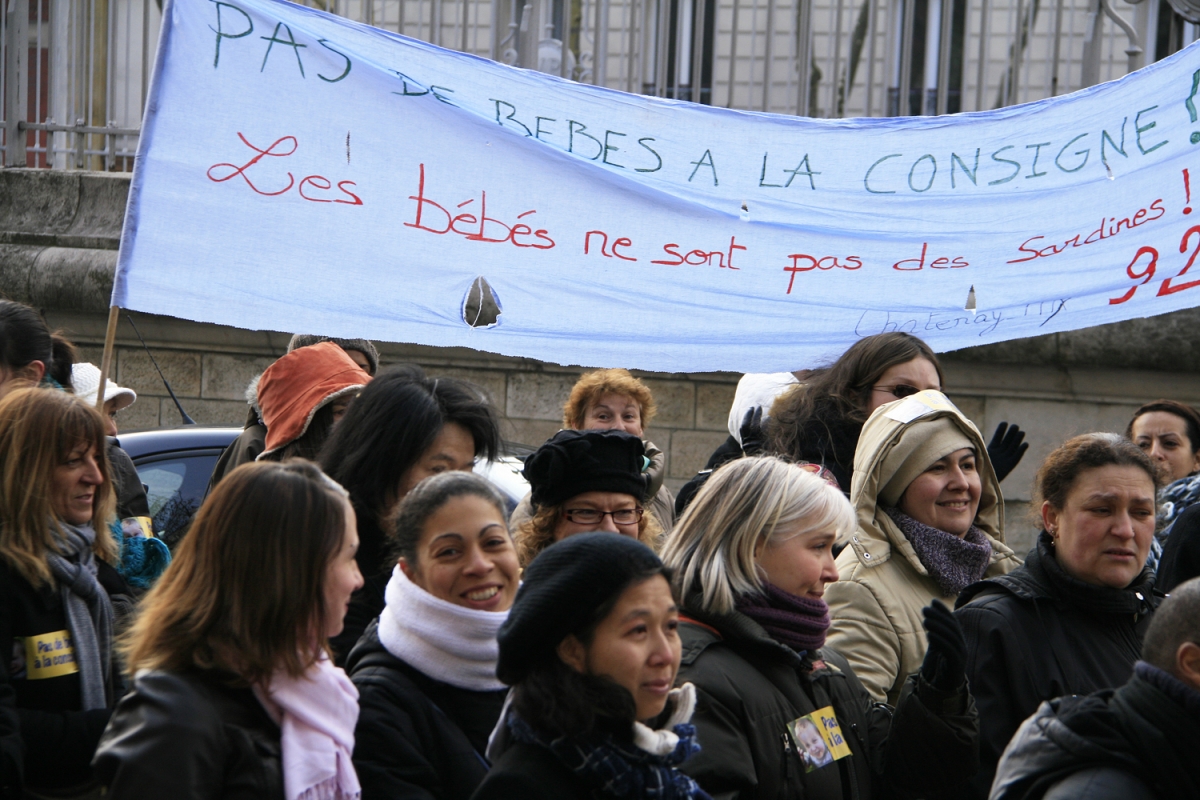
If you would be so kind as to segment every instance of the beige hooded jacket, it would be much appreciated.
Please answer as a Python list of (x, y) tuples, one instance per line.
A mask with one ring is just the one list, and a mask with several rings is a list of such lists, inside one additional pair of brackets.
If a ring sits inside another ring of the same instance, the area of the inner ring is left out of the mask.
[[(1002, 495), (982, 437), (976, 427), (940, 392), (926, 391), (879, 407), (864, 425), (855, 456), (850, 500), (856, 509), (857, 529), (836, 561), (840, 580), (825, 587), (832, 621), (827, 643), (847, 658), (859, 679), (875, 699), (895, 705), (906, 677), (920, 668), (927, 646), (921, 610), (936, 597), (953, 609), (955, 597), (945, 597), (903, 533), (877, 502), (880, 494), (898, 472), (918, 474), (947, 453), (932, 456), (928, 448), (913, 448), (915, 440), (905, 432), (947, 418), (974, 444), (982, 487), (975, 523), (991, 544), (992, 556), (984, 577), (1007, 573), (1022, 563), (1004, 543)], [(924, 464), (906, 464), (911, 457), (929, 461)]]

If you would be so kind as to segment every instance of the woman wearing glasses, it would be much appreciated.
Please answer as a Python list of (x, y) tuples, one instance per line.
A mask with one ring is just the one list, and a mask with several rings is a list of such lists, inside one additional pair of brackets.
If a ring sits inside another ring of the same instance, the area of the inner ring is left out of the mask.
[(907, 677), (921, 665), (928, 645), (921, 610), (937, 598), (951, 608), (962, 589), (986, 577), (1003, 575), (1021, 564), (1004, 542), (1000, 487), (978, 430), (940, 393), (928, 390), (877, 409), (863, 426), (855, 459), (855, 480), (850, 499), (856, 514), (856, 529), (836, 563), (841, 580), (828, 586), (826, 596), (833, 621), (828, 643), (847, 657), (860, 680), (876, 701), (896, 704)]
[[(853, 345), (830, 367), (815, 372), (802, 384), (780, 396), (771, 409), (767, 429), (767, 451), (793, 459), (823, 465), (834, 474), (843, 492), (850, 494), (855, 452), (863, 425), (875, 409), (882, 405), (927, 389), (943, 390), (944, 376), (939, 361), (927, 344), (911, 334), (895, 332), (866, 337)], [(1021, 444), (1025, 434), (1016, 427), (1001, 422), (988, 448), (999, 481), (1003, 480), (1019, 461), (1028, 445)]]
[(644, 502), (648, 483), (645, 472), (648, 465), (643, 443), (639, 437), (617, 430), (561, 430), (526, 460), (523, 474), (530, 483), (534, 516), (520, 525), (516, 534), (521, 563), (526, 566), (546, 547), (566, 537), (582, 532), (603, 531), (629, 536), (656, 548), (661, 529), (653, 515), (645, 513)]

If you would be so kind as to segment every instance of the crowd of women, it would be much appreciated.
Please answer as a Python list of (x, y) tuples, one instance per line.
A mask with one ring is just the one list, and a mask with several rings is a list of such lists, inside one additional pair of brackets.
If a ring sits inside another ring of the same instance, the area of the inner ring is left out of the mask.
[(370, 342), (302, 336), (251, 386), (247, 428), (221, 459), (203, 506), (170, 552), (117, 499), (135, 492), (85, 369), (72, 382), (73, 350), (28, 307), (0, 302), (0, 643), (10, 648), (0, 663), (0, 796), (7, 798), (420, 798), (427, 800), (538, 798), (981, 798), (1068, 797), (1064, 772), (1030, 783), (1029, 728), (1058, 697), (1103, 692), (1141, 679), (1125, 696), (1188, 708), (1156, 747), (1157, 765), (1128, 769), (1149, 798), (1200, 797), (1200, 689), (1164, 649), (1150, 667), (1140, 661), (1143, 638), (1173, 642), (1181, 623), (1155, 620), (1166, 593), (1200, 572), (1200, 414), (1166, 399), (1140, 407), (1124, 433), (1086, 433), (1059, 444), (1036, 472), (1036, 547), (1022, 555), (1007, 546), (1001, 482), (1026, 452), (1017, 426), (1001, 425), (989, 443), (944, 393), (939, 360), (921, 340), (901, 332), (864, 338), (830, 366), (806, 373), (744, 377), (731, 411), (730, 438), (676, 498), (663, 483), (664, 453), (644, 438), (656, 408), (647, 386), (622, 369), (587, 373), (564, 404), (563, 428), (524, 461), (531, 493), (517, 506), (471, 468), (500, 452), (498, 416), (477, 386), (405, 366), (382, 370)]

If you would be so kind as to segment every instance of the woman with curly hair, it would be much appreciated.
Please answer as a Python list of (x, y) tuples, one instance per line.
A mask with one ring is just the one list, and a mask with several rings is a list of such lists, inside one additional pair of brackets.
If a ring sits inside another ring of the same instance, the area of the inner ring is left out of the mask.
[[(645, 431), (658, 411), (649, 387), (624, 369), (600, 369), (585, 374), (577, 381), (563, 407), (563, 429), (576, 431), (597, 430), (620, 430), (642, 439), (647, 462), (643, 471), (647, 477), (646, 509), (663, 531), (671, 529), (675, 519), (675, 499), (669, 488), (664, 486), (666, 454), (653, 443), (644, 438)], [(530, 498), (526, 496), (513, 512), (510, 524), (515, 532), (533, 514)]]
[(644, 499), (647, 492), (647, 479), (643, 471), (646, 460), (642, 441), (636, 436), (617, 430), (591, 431), (562, 430), (526, 460), (523, 474), (530, 483), (533, 516), (517, 526), (516, 538), (521, 563), (526, 566), (541, 552), (555, 542), (577, 533), (603, 531), (622, 534), (656, 547), (662, 531), (654, 517), (645, 512)]

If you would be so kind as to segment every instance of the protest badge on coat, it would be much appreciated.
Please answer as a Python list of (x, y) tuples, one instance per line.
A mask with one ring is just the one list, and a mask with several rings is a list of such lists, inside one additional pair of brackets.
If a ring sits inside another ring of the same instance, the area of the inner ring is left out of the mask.
[(808, 773), (851, 755), (851, 751), (844, 737), (832, 706), (827, 706), (790, 722), (787, 727)]

